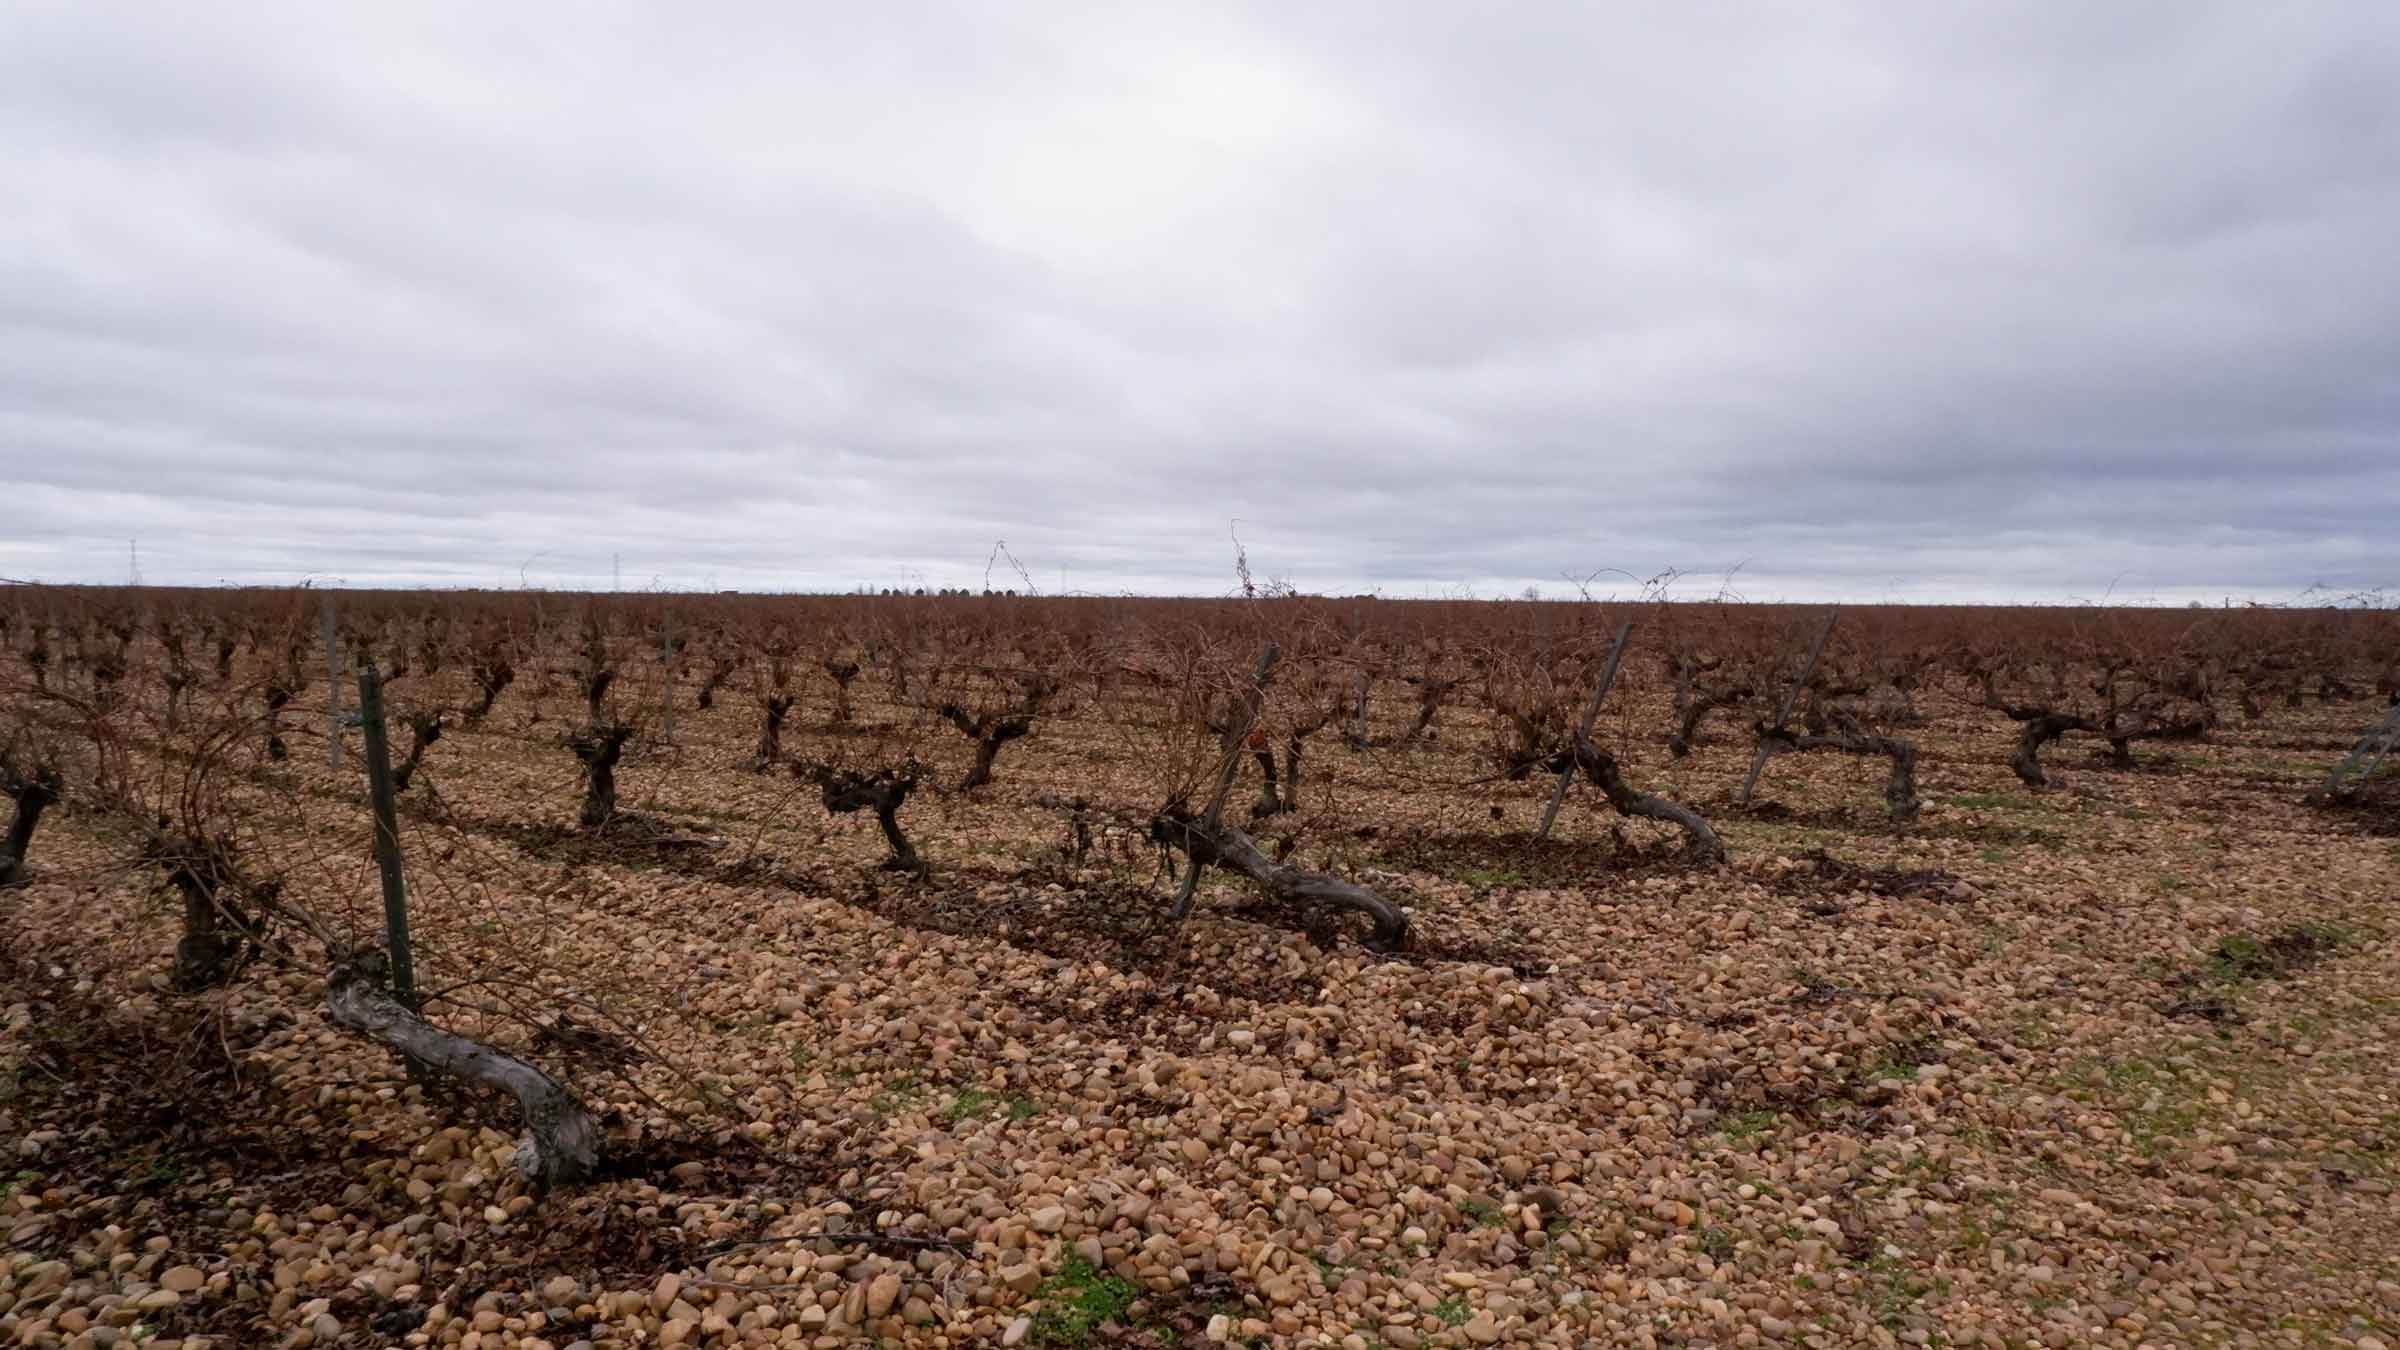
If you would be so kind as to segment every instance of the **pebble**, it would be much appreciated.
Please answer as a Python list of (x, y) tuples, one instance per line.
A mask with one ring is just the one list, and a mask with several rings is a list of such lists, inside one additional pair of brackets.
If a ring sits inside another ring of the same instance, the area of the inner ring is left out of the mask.
[[(630, 1072), (659, 1105), (596, 1073), (613, 1143), (698, 1152), (684, 1119), (710, 1122), (706, 1158), (536, 1199), (508, 1167), (513, 1139), (472, 1125), (321, 1018), (322, 975), (259, 968), (222, 1011), (294, 1116), (362, 1146), (356, 1168), (314, 1190), (235, 1186), (210, 1218), (173, 1232), (64, 1171), (77, 1147), (51, 1130), (22, 1139), (10, 1163), (59, 1169), (16, 1186), (0, 1220), (24, 1260), (0, 1268), (8, 1339), (65, 1350), (128, 1346), (134, 1324), (178, 1328), (236, 1312), (283, 1344), (568, 1345), (1027, 1345), (1044, 1281), (1087, 1263), (1175, 1308), (1205, 1296), (1207, 1341), (1308, 1347), (1779, 1343), (2172, 1344), (2241, 1332), (2273, 1297), (2400, 1303), (2360, 1258), (2320, 1274), (2215, 1214), (2254, 1207), (2265, 1221), (2371, 1213), (2391, 1183), (2319, 1163), (2364, 1155), (2388, 1118), (2362, 1003), (2391, 964), (2365, 943), (2293, 977), (2234, 988), (2246, 1020), (2207, 1026), (2158, 1011), (2153, 970), (2186, 971), (2226, 933), (2270, 933), (2313, 906), (2354, 921), (2385, 859), (2342, 834), (2269, 886), (2239, 850), (2211, 851), (2170, 898), (2148, 886), (2173, 847), (2241, 837), (2235, 823), (2179, 814), (2171, 799), (2250, 747), (2234, 739), (2175, 748), (2183, 774), (2097, 774), (2056, 755), (2089, 794), (2020, 794), (1997, 756), (1998, 719), (1945, 716), (1929, 729), (1944, 790), (2015, 793), (2004, 824), (2072, 836), (2072, 845), (2017, 848), (1957, 833), (1838, 829), (1858, 766), (1808, 756), (1773, 766), (1808, 827), (1726, 811), (1736, 861), (1702, 871), (1669, 862), (1652, 823), (1571, 814), (1559, 857), (1640, 858), (1601, 885), (1527, 855), (1538, 884), (1463, 881), (1444, 850), (1471, 828), (1406, 793), (1386, 802), (1363, 759), (1328, 757), (1340, 805), (1291, 833), (1292, 857), (1403, 895), (1436, 945), (1395, 962), (1286, 926), (1230, 873), (1212, 870), (1171, 969), (1070, 936), (1080, 906), (1139, 902), (1127, 863), (1079, 867), (1047, 844), (1037, 870), (1011, 851), (1058, 822), (1028, 803), (1084, 729), (1061, 723), (1003, 757), (1001, 797), (919, 799), (935, 880), (865, 877), (880, 844), (871, 820), (803, 818), (760, 825), (757, 855), (810, 881), (763, 894), (675, 867), (466, 849), (455, 860), (501, 918), (545, 917), (584, 944), (558, 977), (605, 994), (696, 1080), (648, 1064)], [(540, 1265), (525, 1254), (604, 1216), (610, 1237), (659, 1235), (692, 1272), (582, 1286), (594, 1264)], [(702, 717), (659, 801), (711, 798), (738, 707)], [(1629, 778), (1706, 783), (1744, 759), (1729, 730), (1683, 780), (1654, 741), (1627, 740)], [(466, 750), (531, 783), (563, 752), (516, 726)], [(958, 1246), (737, 1245), (869, 1223)], [(1846, 866), (1974, 871), (1979, 881), (1911, 891), (1821, 871)], [(896, 921), (979, 893), (993, 932), (962, 938)], [(457, 1252), (489, 1250), (514, 1273), (453, 1309)], [(1989, 1196), (2040, 1175), (2033, 1206), (1969, 1251), (1957, 1236), (1996, 1218)], [(171, 1006), (140, 971), (91, 977), (141, 1018)], [(1479, 757), (1486, 713), (1470, 699), (1443, 712), (1444, 744)], [(1878, 1326), (1879, 1279), (1952, 1281)], [(11, 904), (121, 908), (131, 897), (91, 888), (15, 893)], [(750, 1143), (775, 1158), (839, 1164), (801, 1184), (762, 1181)], [(36, 1013), (11, 991), (0, 1044), (20, 1045)], [(387, 1309), (429, 1311), (412, 1337), (368, 1325)], [(510, 804), (462, 772), (471, 818)], [(2136, 1163), (2123, 1150), (2134, 1126), (2170, 1125)], [(2362, 1320), (2332, 1333), (2363, 1350), (2389, 1350)], [(1492, 803), (1522, 817), (1530, 789), (1493, 784)], [(2285, 826), (2309, 819), (2295, 803), (2259, 797)], [(2150, 826), (2114, 814), (2149, 796)], [(2322, 1028), (2287, 1053), (2300, 1014)]]

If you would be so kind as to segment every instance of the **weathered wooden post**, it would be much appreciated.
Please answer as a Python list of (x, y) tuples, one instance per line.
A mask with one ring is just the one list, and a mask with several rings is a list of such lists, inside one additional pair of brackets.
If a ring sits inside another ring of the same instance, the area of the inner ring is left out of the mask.
[(341, 769), (341, 716), (339, 702), (341, 676), (334, 597), (330, 591), (321, 593), (321, 629), (326, 655), (328, 675), (327, 737), (329, 770), (337, 772)]
[(662, 654), (664, 691), (663, 734), (662, 739), (669, 745), (673, 744), (674, 732), (676, 681), (676, 669), (671, 610), (662, 618)]
[(1584, 709), (1574, 737), (1566, 749), (1566, 760), (1560, 771), (1553, 793), (1546, 808), (1536, 838), (1544, 841), (1548, 838), (1567, 794), (1572, 777), (1577, 767), (1577, 757), (1581, 746), (1590, 736), (1600, 709), (1617, 675), (1633, 622), (1630, 618), (1622, 624), (1612, 647), (1602, 676)]
[(391, 994), (411, 1012), (417, 1011), (405, 878), (397, 835), (396, 806), (379, 672), (371, 656), (362, 662), (359, 674), (360, 707), (371, 805), (375, 828), (375, 851), (381, 876), (387, 932), (387, 949)]
[[(1772, 729), (1781, 732), (1790, 718), (1795, 701), (1811, 676), (1837, 618), (1840, 606), (1836, 605), (1829, 611), (1826, 620), (1811, 647), (1803, 667), (1781, 702)], [(1774, 739), (1762, 737), (1750, 768), (1737, 798), (1740, 804), (1746, 806), (1750, 803), (1754, 789), (1768, 760), (1777, 751)]]
[(2343, 781), (2354, 773), (2362, 783), (2374, 774), (2395, 745), (2400, 745), (2400, 703), (2395, 703), (2378, 725), (2370, 729), (2333, 768), (2324, 783), (2310, 795), (2309, 800), (2317, 802), (2332, 802), (2341, 799)]

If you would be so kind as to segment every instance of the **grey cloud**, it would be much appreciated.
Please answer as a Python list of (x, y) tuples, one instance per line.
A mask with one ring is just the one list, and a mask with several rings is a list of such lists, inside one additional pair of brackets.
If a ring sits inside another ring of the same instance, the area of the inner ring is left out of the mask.
[(1260, 7), (428, 7), (16, 5), (0, 26), (0, 459), (14, 490), (0, 575), (116, 581), (138, 537), (149, 579), (605, 585), (620, 554), (628, 585), (978, 585), (997, 537), (1050, 588), (1223, 591), (1236, 518), (1255, 567), (1328, 591), (1509, 593), (1601, 567), (1739, 574), (1755, 597), (2057, 599), (2128, 584), (2161, 599), (2400, 583), (2400, 249), (2400, 10), (2158, 2), (2102, 6)]

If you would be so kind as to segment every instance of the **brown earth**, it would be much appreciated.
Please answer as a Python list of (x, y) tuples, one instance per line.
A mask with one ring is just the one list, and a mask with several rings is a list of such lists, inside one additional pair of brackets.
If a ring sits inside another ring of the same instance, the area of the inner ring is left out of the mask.
[[(743, 771), (757, 714), (739, 697), (678, 714), (676, 746), (635, 743), (618, 776), (643, 825), (576, 831), (574, 762), (512, 698), (433, 748), (403, 824), (433, 1017), (567, 1074), (610, 1124), (609, 1175), (536, 1200), (509, 1170), (513, 1106), (411, 1082), (391, 1058), (324, 1020), (322, 968), (264, 962), (215, 995), (169, 993), (173, 917), (112, 823), (61, 806), (35, 847), (35, 880), (3, 895), (0, 1340), (25, 1345), (1193, 1344), (1322, 1345), (2400, 1345), (2400, 1110), (2388, 1069), (2400, 1048), (2399, 862), (2385, 805), (2319, 812), (2299, 799), (2360, 721), (2359, 704), (2284, 711), (2111, 772), (2060, 746), (2053, 790), (2028, 792), (2003, 764), (2014, 728), (1995, 713), (1928, 697), (1918, 822), (1883, 819), (1880, 762), (1785, 756), (1749, 811), (1727, 806), (1748, 754), (1731, 734), (1677, 762), (1658, 744), (1663, 712), (1628, 704), (1602, 723), (1641, 786), (1704, 807), (1734, 852), (1727, 868), (1692, 867), (1665, 830), (1609, 815), (1580, 787), (1551, 842), (1532, 839), (1548, 782), (1485, 783), (1470, 712), (1454, 708), (1404, 780), (1320, 737), (1302, 812), (1258, 833), (1412, 908), (1411, 951), (1365, 952), (1353, 920), (1299, 913), (1215, 872), (1180, 934), (1154, 847), (1106, 825), (1080, 861), (1057, 796), (1142, 805), (1145, 782), (1114, 741), (1076, 720), (1044, 720), (972, 797), (926, 790), (903, 813), (932, 870), (891, 874), (870, 817), (827, 817), (804, 784)], [(295, 736), (292, 759), (256, 770), (247, 842), (298, 898), (365, 934), (378, 920), (361, 792)]]

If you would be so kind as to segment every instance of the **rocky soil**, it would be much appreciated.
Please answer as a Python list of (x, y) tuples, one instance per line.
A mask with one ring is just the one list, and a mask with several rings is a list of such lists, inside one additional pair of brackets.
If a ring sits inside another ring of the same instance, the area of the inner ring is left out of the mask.
[[(1170, 890), (1151, 847), (1106, 824), (1079, 860), (1057, 795), (1146, 806), (1139, 765), (1097, 728), (1045, 722), (973, 796), (928, 791), (906, 811), (932, 873), (886, 873), (870, 818), (828, 818), (804, 784), (743, 771), (754, 714), (732, 701), (679, 715), (677, 747), (636, 746), (620, 773), (629, 806), (665, 828), (575, 831), (574, 763), (529, 713), (454, 732), (433, 751), (404, 821), (432, 1017), (568, 1076), (610, 1127), (608, 1175), (537, 1199), (514, 1176), (514, 1106), (408, 1076), (389, 1055), (326, 1021), (322, 962), (260, 960), (230, 990), (189, 998), (166, 988), (175, 917), (111, 823), (62, 807), (37, 846), (35, 880), (0, 897), (8, 937), (0, 977), (0, 1344), (71, 1347), (780, 1345), (1735, 1346), (2400, 1345), (2400, 1109), (2389, 1069), (2400, 1052), (2399, 842), (2388, 816), (2313, 812), (2300, 793), (2365, 714), (2315, 705), (2110, 771), (2072, 742), (2051, 752), (2060, 788), (2028, 792), (2005, 769), (2009, 723), (1954, 704), (1921, 729), (1925, 815), (1907, 827), (1882, 820), (1879, 763), (1818, 756), (1775, 761), (1757, 807), (1729, 805), (1748, 747), (1727, 738), (1672, 762), (1658, 709), (1618, 709), (1607, 724), (1638, 782), (1707, 810), (1734, 851), (1727, 868), (1689, 866), (1664, 830), (1619, 821), (1580, 789), (1551, 844), (1530, 839), (1548, 783), (1486, 783), (1466, 725), (1406, 761), (1318, 745), (1305, 812), (1260, 832), (1411, 907), (1418, 941), (1395, 957), (1364, 951), (1351, 921), (1290, 913), (1214, 873), (1180, 934), (1159, 922)], [(359, 786), (305, 751), (253, 772), (243, 844), (299, 901), (369, 934), (379, 913)]]

